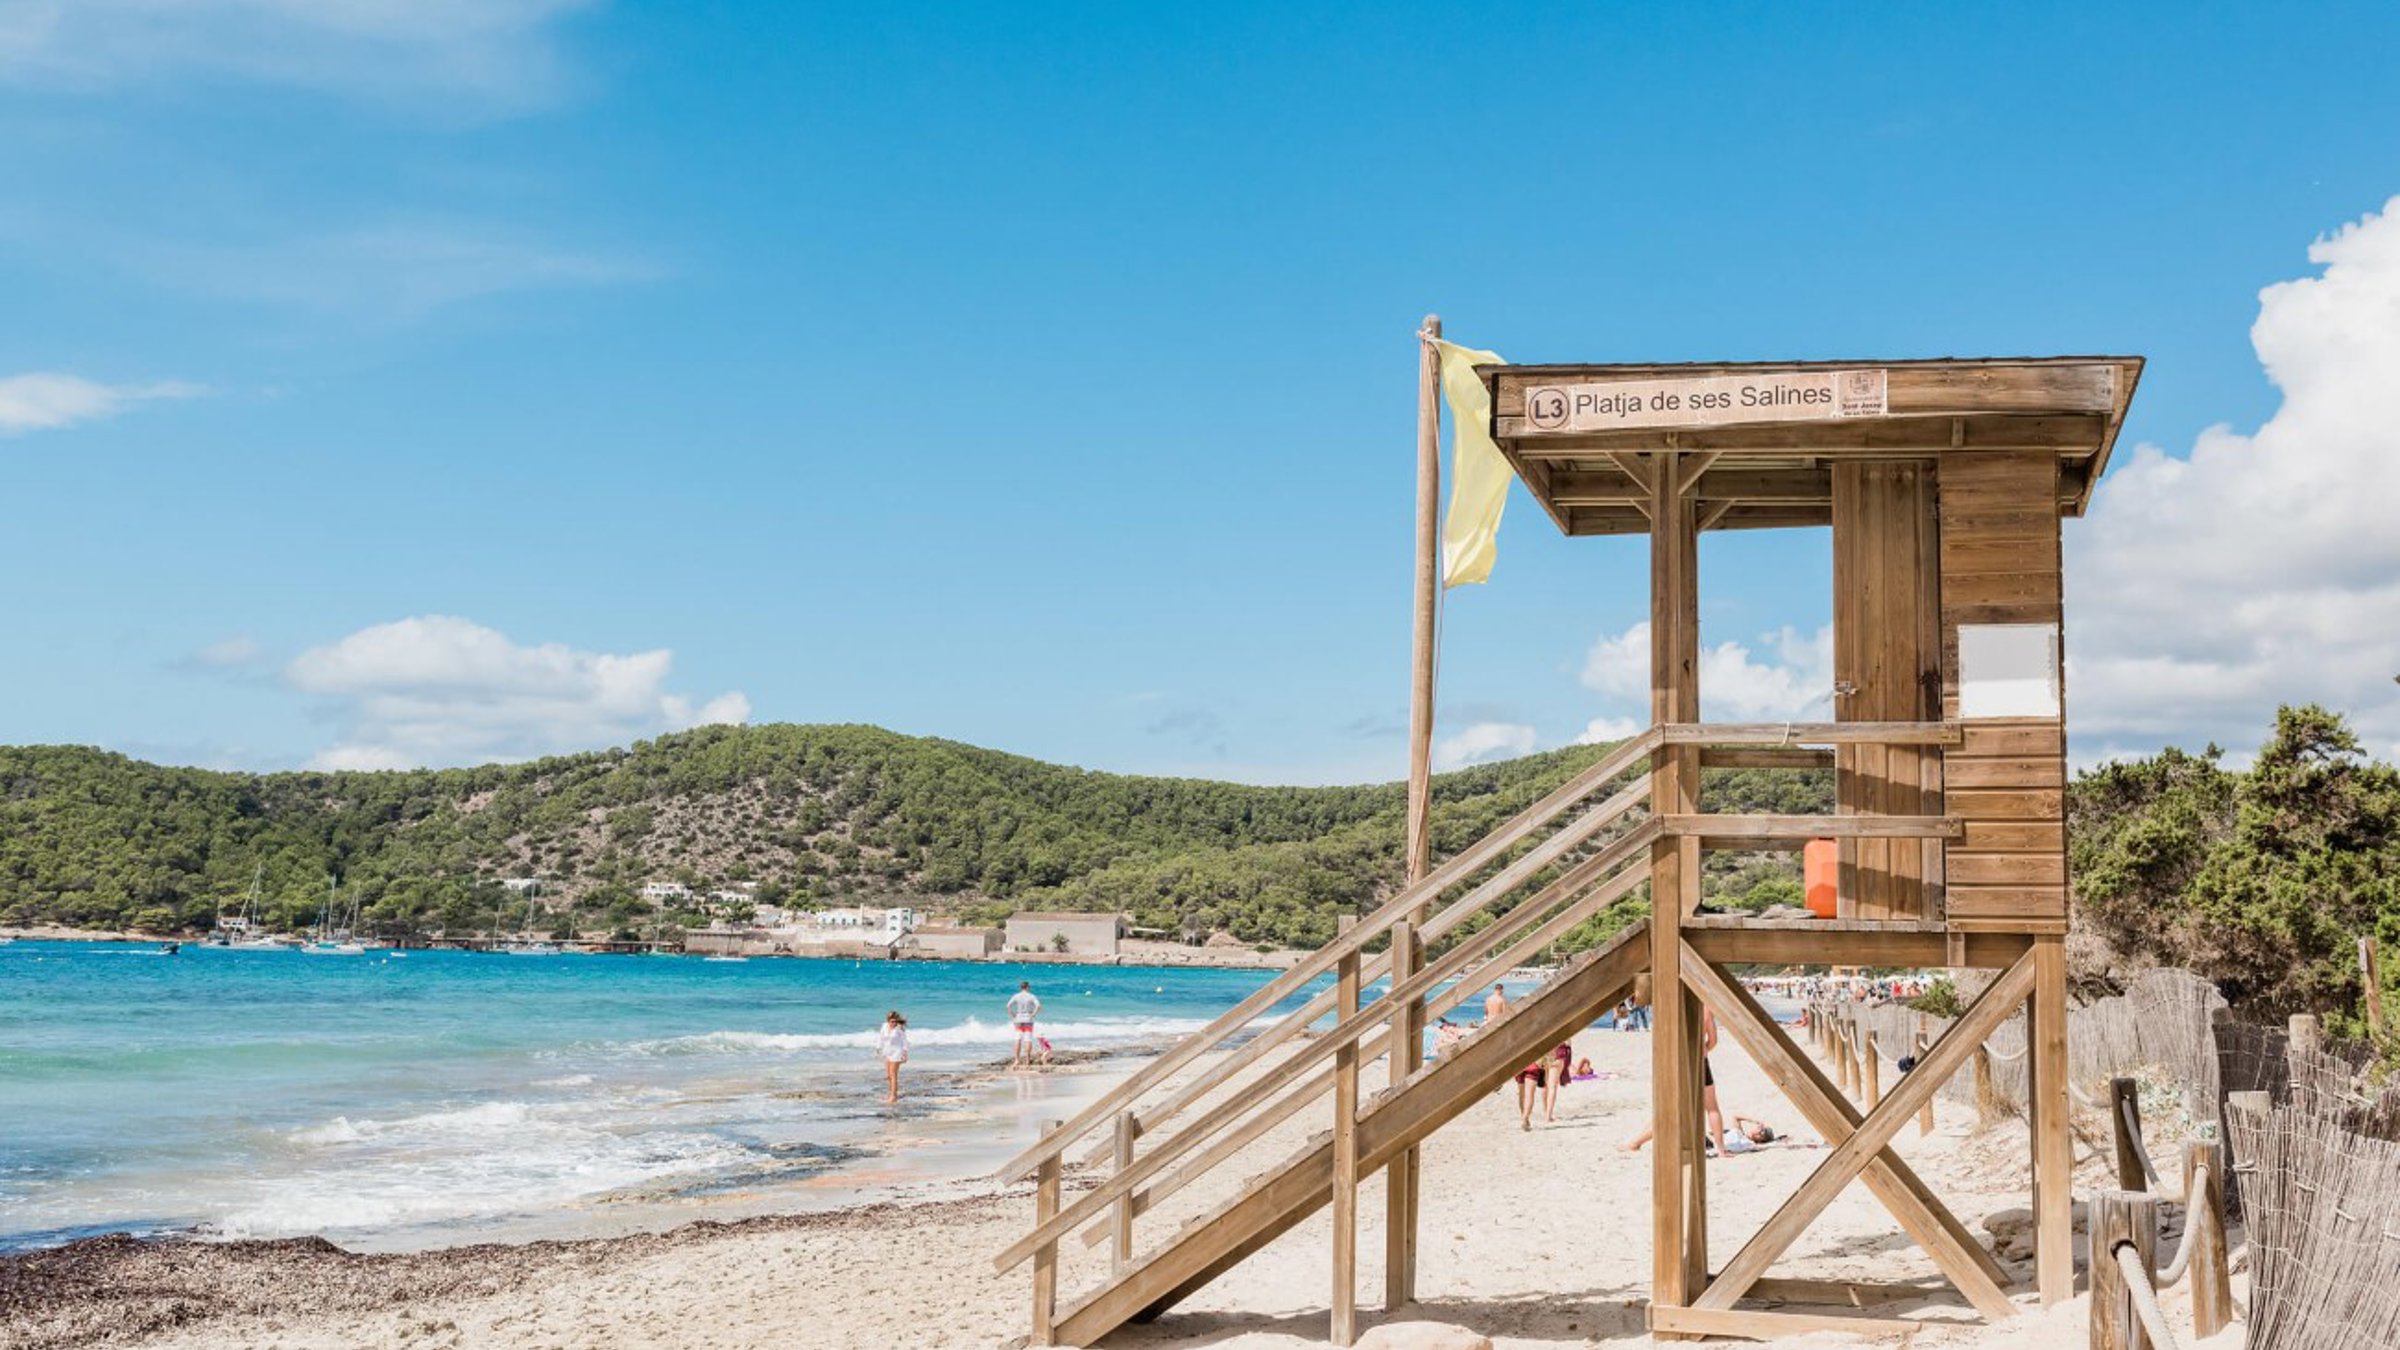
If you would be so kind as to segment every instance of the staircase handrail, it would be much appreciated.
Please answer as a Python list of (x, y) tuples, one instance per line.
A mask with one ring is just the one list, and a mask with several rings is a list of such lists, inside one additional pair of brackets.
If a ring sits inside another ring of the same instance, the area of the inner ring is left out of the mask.
[[(1242, 1110), (1217, 1110), (1159, 1141), (1156, 1146), (1001, 1251), (994, 1259), (995, 1270), (1006, 1272), (1121, 1199), (1136, 1186), (1241, 1115), (1271, 1105), (1268, 1099), (1319, 1061), (1360, 1040), (1391, 1017), (1394, 1010), (1408, 1006), (1453, 977), (1479, 957), (1561, 903), (1600, 883), (1607, 873), (1648, 846), (1659, 835), (1653, 823), (1645, 821), (1557, 879), (1490, 928), (1479, 931), (1376, 1000), (1244, 1086), (1243, 1096), (1225, 1104)], [(1643, 870), (1637, 866), (1627, 874), (1638, 881)], [(1621, 806), (1611, 817), (1625, 814)]]
[(1398, 893), (1345, 934), (1322, 947), (1157, 1058), (1003, 1165), (998, 1174), (1003, 1181), (1024, 1179), (1045, 1160), (1060, 1155), (1085, 1133), (1255, 1019), (1259, 1014), (1333, 968), (1457, 882), (1486, 865), (1602, 785), (1622, 774), (1663, 742), (1655, 726), (1623, 742), (1590, 767)]
[[(1137, 1215), (1154, 1206), (1297, 1111), (1331, 1088), (1335, 1071), (1330, 1066), (1282, 1100), (1263, 1105), (1251, 1118), (1188, 1164), (1133, 1195), (1131, 1203)], [(1506, 919), (1486, 933), (1508, 926), (1512, 933), (1505, 952), (1493, 955), (1491, 961), (1508, 960), (1519, 948), (1538, 952), (1562, 937), (1565, 933), (1648, 880), (1647, 866), (1637, 863), (1589, 891), (1530, 933), (1514, 937), (1516, 926)], [(1479, 966), (1467, 971), (1449, 988), (1427, 998), (1423, 1015), (1427, 1022), (1440, 1017), (1465, 1000), (1480, 984), (1471, 977)], [(1369, 1064), (1382, 1057), (1391, 1045), (1387, 1034), (1362, 1041), (1358, 1060)], [(1107, 1226), (1096, 1224), (1085, 1234), (1086, 1245), (1093, 1245), (1109, 1236)], [(1535, 914), (1545, 907), (1538, 898), (1509, 912)]]
[[(1534, 875), (1647, 800), (1650, 778), (1646, 773), (1434, 917), (1421, 931), (1424, 941), (1435, 941)], [(1271, 1050), (1333, 1011), (1337, 991), (1327, 989), (1176, 1091), (1167, 1101), (1137, 1115), (1137, 1125), (1143, 1132), (1154, 1133), (1159, 1125), (1264, 1057)], [(1391, 960), (1388, 953), (1366, 960), (1361, 971), (1362, 988), (1388, 976)], [(1096, 1161), (1114, 1151), (1110, 1141), (1102, 1139), (1086, 1162)], [(1370, 1007), (1382, 1007), (1402, 991), (1394, 989)]]

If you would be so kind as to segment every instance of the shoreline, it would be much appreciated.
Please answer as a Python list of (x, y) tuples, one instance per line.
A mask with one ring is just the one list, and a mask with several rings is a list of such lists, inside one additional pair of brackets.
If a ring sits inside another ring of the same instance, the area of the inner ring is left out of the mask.
[[(101, 1238), (0, 1261), (0, 1342), (62, 1347), (133, 1343), (155, 1350), (295, 1350), (336, 1345), (364, 1350), (539, 1350), (576, 1343), (646, 1350), (1001, 1346), (1026, 1332), (1027, 1270), (994, 1271), (991, 1256), (1022, 1235), (1033, 1213), (1030, 1184), (987, 1182), (974, 1194), (890, 1200), (607, 1238), (451, 1247), (400, 1255), (356, 1255), (317, 1239), (211, 1242)], [(1586, 1029), (1574, 1041), (1605, 1073), (1560, 1094), (1558, 1117), (1521, 1131), (1513, 1092), (1497, 1092), (1425, 1142), (1420, 1302), (1398, 1316), (1467, 1325), (1504, 1350), (1564, 1350), (1575, 1345), (1651, 1346), (1642, 1307), (1650, 1276), (1646, 1213), (1652, 1158), (1618, 1147), (1647, 1117), (1648, 1034)], [(1937, 1295), (1906, 1311), (1925, 1320), (1914, 1343), (1932, 1350), (2037, 1350), (2083, 1342), (2089, 1313), (2083, 1296), (2043, 1309), (2025, 1283), (2031, 1267), (2021, 1244), (1988, 1236), (2021, 1231), (2026, 1135), (2021, 1120), (1978, 1122), (1946, 1103), (1933, 1135), (1906, 1129), (1892, 1144), (2011, 1270), (2018, 1316), (1988, 1325), (1959, 1320), (1967, 1310)], [(1122, 1328), (1109, 1344), (1133, 1347), (1210, 1345), (1214, 1350), (1300, 1350), (1324, 1342), (1329, 1224), (1322, 1210), (1152, 1324)], [(1868, 1196), (1839, 1199), (1786, 1256), (1784, 1270), (1799, 1278), (1939, 1283), (1933, 1267)], [(1787, 1142), (1710, 1165), (1711, 1217), (1728, 1243), (1754, 1230), (1825, 1156), (1822, 1142), (1795, 1128)], [(1727, 1107), (1796, 1125), (1766, 1075), (1735, 1046), (1721, 1046), (1714, 1063)], [(1239, 1190), (1250, 1167), (1205, 1177), (1140, 1224), (1145, 1247)], [(1108, 1248), (1061, 1243), (1059, 1298), (1070, 1303), (1107, 1272)], [(1362, 1273), (1381, 1269), (1383, 1187), (1361, 1187), (1358, 1258)], [(1320, 1122), (1295, 1118), (1260, 1140), (1252, 1157), (1264, 1164), (1305, 1140)], [(2078, 1188), (2109, 1185), (2111, 1159), (2090, 1151), (2078, 1159)], [(1366, 1273), (1360, 1289), (1360, 1329), (1389, 1320)], [(2239, 1322), (2193, 1350), (2234, 1350), (2244, 1329)], [(1872, 1344), (1814, 1333), (1770, 1345)], [(1070, 1166), (1066, 1194), (1087, 1190), (1098, 1174)], [(2170, 1319), (2188, 1319), (2188, 1290), (2166, 1293)]]
[[(829, 1146), (826, 1166), (803, 1174), (759, 1180), (697, 1178), (684, 1188), (636, 1188), (593, 1195), (537, 1214), (491, 1215), (444, 1225), (407, 1225), (368, 1234), (295, 1233), (278, 1236), (229, 1235), (206, 1222), (165, 1224), (131, 1217), (0, 1236), (0, 1273), (14, 1260), (92, 1243), (190, 1243), (214, 1247), (277, 1247), (292, 1242), (320, 1243), (352, 1257), (400, 1257), (492, 1248), (611, 1241), (668, 1234), (695, 1225), (740, 1225), (763, 1219), (825, 1215), (880, 1205), (938, 1204), (982, 1196), (998, 1185), (991, 1173), (1036, 1134), (1032, 1116), (1072, 1115), (1168, 1047), (1154, 1040), (1104, 1048), (1056, 1050), (1049, 1066), (1016, 1073), (1005, 1058), (924, 1071), (863, 1137)], [(0, 1307), (7, 1301), (7, 1281), (0, 1278)]]
[[(919, 963), (985, 966), (1016, 965), (1174, 970), (1217, 969), (1280, 973), (1309, 956), (1309, 949), (1284, 948), (1262, 953), (1249, 949), (1183, 947), (1179, 944), (1144, 944), (1143, 950), (1102, 956), (1068, 953), (998, 953), (983, 957), (933, 956), (905, 953), (895, 956), (870, 958), (828, 953), (764, 952), (740, 956), (744, 961), (853, 961), (869, 959)], [(0, 926), (0, 939), (33, 942), (124, 943), (148, 946), (171, 942), (206, 950), (205, 934), (146, 934), (129, 931), (80, 929), (54, 925), (16, 926)], [(473, 949), (431, 945), (390, 947), (392, 951)], [(573, 955), (628, 956), (627, 952), (573, 951)], [(696, 960), (710, 959), (694, 952), (662, 953)]]

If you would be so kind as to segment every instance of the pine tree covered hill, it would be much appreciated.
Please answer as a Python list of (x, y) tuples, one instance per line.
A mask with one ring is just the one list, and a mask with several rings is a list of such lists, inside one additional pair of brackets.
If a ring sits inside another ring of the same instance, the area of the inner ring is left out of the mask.
[[(659, 914), (636, 895), (644, 881), (676, 878), (698, 891), (755, 881), (761, 899), (790, 905), (899, 902), (988, 922), (1019, 908), (1123, 909), (1138, 925), (1197, 934), (1227, 931), (1246, 943), (1315, 944), (1332, 935), (1336, 916), (1388, 896), (1400, 880), (1403, 786), (1288, 788), (1105, 774), (864, 726), (769, 726), (699, 729), (620, 749), (511, 765), (403, 772), (242, 774), (157, 766), (85, 747), (0, 748), (0, 924), (190, 931), (239, 906), (259, 874), (265, 920), (286, 928), (313, 920), (333, 876), (381, 934), (519, 927), (525, 906), (498, 888), (500, 877), (550, 878), (540, 924), (624, 930), (710, 918), (704, 906)], [(1437, 776), (1434, 832), (1437, 854), (1458, 849), (1591, 763), (1606, 747), (1576, 747)], [(1712, 777), (1712, 810), (1823, 810), (1826, 775), (1750, 772)], [(1712, 858), (1711, 890), (1721, 899), (1755, 904), (1798, 897), (1797, 881), (1784, 858)]]
[[(0, 927), (45, 923), (164, 932), (203, 928), (239, 903), (260, 871), (267, 921), (288, 928), (312, 919), (334, 874), (381, 934), (519, 927), (526, 907), (497, 887), (504, 875), (552, 878), (542, 924), (625, 931), (713, 917), (702, 909), (655, 913), (635, 893), (645, 880), (675, 878), (700, 891), (752, 880), (762, 899), (790, 904), (902, 903), (988, 922), (1016, 909), (1122, 909), (1140, 926), (1197, 934), (1227, 931), (1246, 943), (1313, 945), (1331, 936), (1337, 916), (1388, 897), (1400, 880), (1403, 787), (1273, 788), (1096, 773), (865, 726), (709, 728), (610, 751), (504, 766), (418, 772), (238, 774), (156, 766), (84, 747), (0, 748)], [(2400, 1007), (2400, 771), (2372, 760), (2336, 714), (2288, 707), (2250, 770), (2225, 769), (2218, 751), (2170, 751), (2080, 774), (2069, 791), (2069, 833), (2083, 979), (2102, 987), (2152, 964), (2185, 965), (2221, 983), (2243, 1013), (2358, 1015), (2355, 939), (2372, 934), (2386, 950), (2387, 1006)], [(1605, 747), (1574, 747), (1436, 777), (1436, 856), (1454, 852), (1592, 762)], [(1801, 813), (1828, 809), (1829, 774), (1711, 770), (1702, 803), (1708, 810)], [(1799, 898), (1792, 855), (1710, 855), (1705, 890), (1716, 903), (1753, 906)], [(1594, 942), (1647, 910), (1638, 892), (1563, 944)]]

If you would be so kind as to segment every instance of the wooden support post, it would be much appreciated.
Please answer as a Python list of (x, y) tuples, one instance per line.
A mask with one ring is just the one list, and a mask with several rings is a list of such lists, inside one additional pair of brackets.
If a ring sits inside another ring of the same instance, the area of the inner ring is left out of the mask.
[(2205, 1140), (2188, 1143), (2185, 1150), (2186, 1205), (2184, 1242), (2199, 1241), (2189, 1262), (2195, 1339), (2207, 1339), (2226, 1326), (2231, 1318), (2232, 1298), (2225, 1231), (2225, 1205), (2221, 1178), (2222, 1153), (2217, 1143)]
[(1846, 1020), (1837, 1019), (1834, 1035), (1834, 1050), (1837, 1087), (1846, 1095), (1855, 1095), (1856, 1091), (1854, 1059), (1851, 1052), (1848, 1025)]
[[(1676, 976), (1681, 965), (1683, 921), (1696, 904), (1700, 882), (1697, 837), (1662, 837), (1653, 844), (1650, 877), (1654, 1030), (1652, 1092), (1655, 1133), (1652, 1196), (1652, 1311), (1687, 1307), (1707, 1284), (1704, 1156), (1701, 1152), (1699, 1022), (1697, 1001)], [(1689, 500), (1680, 489), (1680, 456), (1671, 449), (1649, 457), (1652, 715), (1655, 725), (1699, 721), (1696, 535)], [(1664, 746), (1652, 756), (1652, 815), (1695, 814), (1699, 808), (1698, 746)], [(1661, 1325), (1653, 1315), (1652, 1332), (1661, 1340), (1681, 1334)]]
[(2304, 1050), (2313, 1053), (2322, 1051), (2322, 1035), (2319, 1019), (2313, 1014), (2292, 1014), (2288, 1022), (2288, 1042), (2290, 1050), (2297, 1052)]
[(2117, 1182), (2120, 1191), (2141, 1192), (2148, 1190), (2145, 1178), (2139, 1129), (2138, 1083), (2133, 1078), (2117, 1077), (2109, 1081), (2109, 1101)]
[[(1358, 1338), (1358, 1043), (1353, 1040), (1334, 1052), (1334, 1311), (1328, 1340), (1335, 1345), (1347, 1345)], [(1358, 1017), (1358, 954), (1353, 951), (1334, 967), (1334, 1021), (1342, 1023)], [(1345, 934), (1358, 924), (1358, 915), (1343, 915), (1338, 929)]]
[[(1912, 1065), (1922, 1063), (1930, 1043), (1926, 1030), (1926, 1020), (1921, 1012), (1916, 1019), (1911, 1051)], [(1928, 1096), (1919, 1114), (1920, 1136), (1928, 1136), (1935, 1130), (1935, 1116), (1934, 1097)]]
[(1998, 1097), (1992, 1070), (1991, 1057), (1986, 1047), (1978, 1046), (1973, 1057), (1973, 1079), (1978, 1125), (1989, 1124), (1998, 1114)]
[(1864, 1048), (1860, 1061), (1864, 1075), (1864, 1105), (1870, 1112), (1881, 1102), (1880, 1079), (1880, 1057), (1875, 1030), (1870, 1027), (1864, 1031)]
[[(1420, 1152), (1413, 1146), (1402, 1151), (1386, 1167), (1386, 1224), (1384, 1306), (1388, 1312), (1415, 1300)], [(1394, 1011), (1390, 1031), (1389, 1080), (1396, 1089), (1423, 1064), (1424, 1003), (1414, 999)], [(1394, 988), (1417, 972), (1423, 964), (1423, 948), (1415, 924), (1405, 918), (1394, 925), (1391, 943), (1391, 983)]]
[(2095, 1192), (2089, 1205), (2090, 1341), (2091, 1350), (2150, 1350), (2151, 1343), (2135, 1312), (2131, 1294), (2114, 1253), (2118, 1247), (2129, 1244), (2138, 1252), (2144, 1270), (2156, 1271), (2157, 1196), (2118, 1191)]
[[(1036, 1346), (1055, 1345), (1055, 1321), (1058, 1247), (1054, 1240), (1036, 1248), (1032, 1264), (1033, 1296), (1031, 1343)], [(1053, 1152), (1038, 1164), (1036, 1172), (1036, 1229), (1047, 1223), (1059, 1213), (1062, 1165), (1061, 1157)], [(1045, 1137), (1063, 1126), (1063, 1120), (1044, 1121), (1040, 1130)]]
[(2362, 995), (2365, 1012), (2372, 1033), (2379, 1038), (2385, 1033), (2385, 1017), (2380, 984), (2380, 978), (2376, 939), (2370, 935), (2358, 938), (2358, 953), (2362, 982)]
[(2033, 1162), (2037, 1287), (2045, 1307), (2074, 1296), (2072, 1221), (2073, 1180), (2070, 1133), (2066, 1011), (2066, 963), (2063, 935), (2040, 935), (2033, 941), (2034, 987), (2028, 998), (2031, 1022), (2027, 1049)]
[[(1113, 1268), (1121, 1271), (1131, 1260), (1133, 1248), (1134, 1192), (1128, 1191), (1115, 1207), (1114, 1224)], [(1141, 1129), (1137, 1116), (1129, 1109), (1115, 1117), (1114, 1161), (1117, 1172), (1122, 1173), (1133, 1165), (1135, 1154), (1135, 1144)]]
[[(1356, 1334), (1356, 1214), (1359, 1173), (1357, 1141), (1359, 1042), (1352, 1040), (1336, 1050), (1333, 1098), (1332, 1254), (1333, 1282), (1329, 1340), (1333, 1346), (1351, 1346)], [(1360, 997), (1360, 959), (1354, 950), (1337, 963), (1336, 1023), (1348, 1022), (1358, 1017)], [(1342, 915), (1337, 930), (1344, 935), (1356, 924), (1356, 915)]]

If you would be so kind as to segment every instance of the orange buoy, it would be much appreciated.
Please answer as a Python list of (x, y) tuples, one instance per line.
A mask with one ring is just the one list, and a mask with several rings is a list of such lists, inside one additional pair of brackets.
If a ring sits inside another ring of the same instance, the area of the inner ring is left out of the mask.
[(1805, 905), (1818, 918), (1830, 919), (1836, 917), (1839, 861), (1838, 843), (1831, 839), (1813, 839), (1805, 843), (1803, 851)]

